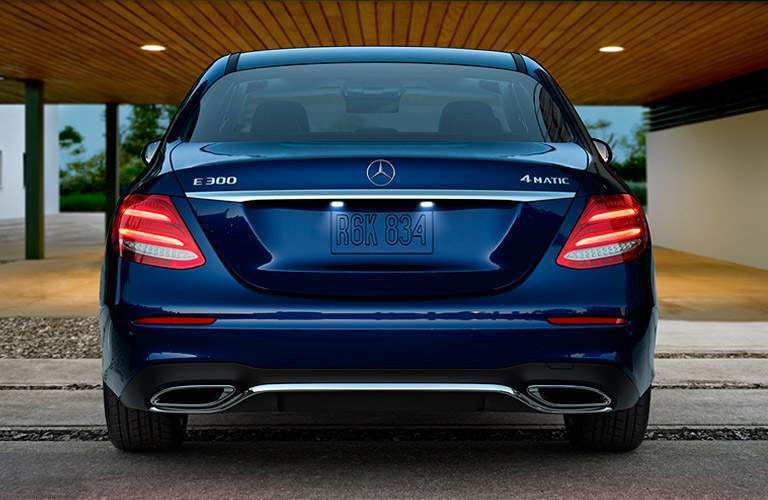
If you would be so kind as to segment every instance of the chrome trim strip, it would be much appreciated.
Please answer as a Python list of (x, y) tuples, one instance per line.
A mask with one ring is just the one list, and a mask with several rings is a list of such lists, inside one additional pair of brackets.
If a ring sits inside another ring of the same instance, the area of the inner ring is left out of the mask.
[(241, 191), (215, 191), (185, 192), (188, 198), (235, 202), (290, 200), (350, 200), (354, 199), (377, 200), (407, 199), (422, 200), (473, 200), (496, 201), (517, 201), (526, 202), (573, 198), (576, 192), (504, 190), (463, 190), (441, 189), (433, 190), (425, 189), (348, 189), (318, 190), (311, 189), (307, 190), (263, 190)]
[[(537, 401), (552, 408), (581, 408), (585, 409), (596, 408), (602, 408), (611, 405), (611, 398), (601, 391), (592, 387), (577, 385), (554, 385), (540, 384), (527, 387), (528, 394)], [(549, 401), (540, 394), (541, 389), (555, 389), (578, 390), (592, 393), (598, 395), (602, 401), (594, 403), (557, 403)]]
[(556, 407), (535, 399), (508, 386), (495, 384), (459, 383), (280, 383), (256, 385), (237, 395), (223, 401), (214, 407), (198, 408), (175, 408), (151, 406), (150, 411), (161, 413), (207, 414), (225, 411), (254, 396), (272, 393), (307, 392), (460, 392), (498, 394), (516, 399), (536, 411), (543, 413), (559, 414), (580, 413), (601, 413), (613, 410), (610, 406), (597, 407), (593, 404), (590, 408)]
[[(153, 395), (150, 401), (150, 405), (155, 408), (169, 410), (206, 409), (215, 408), (228, 399), (235, 393), (235, 387), (230, 385), (185, 385), (181, 386), (174, 386), (164, 389)], [(222, 391), (219, 397), (213, 401), (205, 403), (163, 403), (159, 401), (163, 395), (180, 390), (211, 389), (211, 388), (218, 389)]]

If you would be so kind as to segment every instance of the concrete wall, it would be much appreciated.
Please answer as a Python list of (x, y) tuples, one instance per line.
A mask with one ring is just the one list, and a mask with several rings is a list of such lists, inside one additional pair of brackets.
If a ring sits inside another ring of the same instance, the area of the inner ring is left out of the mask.
[(761, 268), (768, 269), (768, 110), (751, 113), (649, 133), (647, 138), (648, 158), (648, 209), (654, 243), (661, 246)]
[[(0, 219), (17, 218), (24, 218), (23, 156), (24, 150), (24, 107), (20, 105), (0, 105), (0, 150), (2, 165), (0, 169)], [(59, 212), (59, 159), (58, 136), (59, 127), (57, 105), (45, 106), (44, 116), (45, 122), (44, 134), (45, 138), (44, 152), (45, 158), (45, 213), (50, 214)]]

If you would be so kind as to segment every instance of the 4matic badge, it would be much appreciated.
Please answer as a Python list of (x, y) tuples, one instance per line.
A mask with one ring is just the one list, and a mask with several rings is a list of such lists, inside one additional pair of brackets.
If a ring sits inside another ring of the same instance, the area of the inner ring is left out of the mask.
[(565, 185), (569, 185), (570, 181), (568, 177), (558, 177), (538, 176), (534, 176), (527, 174), (520, 178), (520, 182), (538, 184)]

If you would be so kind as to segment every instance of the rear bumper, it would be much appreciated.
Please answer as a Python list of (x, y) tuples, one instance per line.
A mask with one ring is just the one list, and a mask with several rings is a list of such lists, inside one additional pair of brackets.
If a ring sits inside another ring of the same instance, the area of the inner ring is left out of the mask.
[[(128, 383), (120, 397), (122, 402), (129, 407), (169, 413), (215, 413), (225, 411), (324, 411), (332, 410), (491, 411), (536, 411), (544, 413), (597, 413), (633, 406), (641, 394), (629, 376), (616, 366), (595, 364), (528, 364), (500, 370), (261, 370), (235, 364), (219, 363), (175, 363), (147, 367)], [(152, 397), (169, 388), (199, 385), (232, 386), (235, 390), (212, 405), (187, 408), (157, 404)], [(529, 386), (579, 386), (605, 396), (604, 402), (587, 404), (576, 407), (565, 407), (541, 399)]]
[[(598, 390), (610, 398), (610, 410), (631, 407), (652, 383), (656, 320), (656, 311), (652, 308), (645, 317), (635, 316), (628, 325), (583, 328), (555, 328), (530, 321), (504, 321), (506, 328), (464, 328), (372, 329), (252, 329), (248, 323), (221, 323), (215, 328), (178, 328), (116, 327), (108, 307), (102, 310), (105, 383), (131, 408), (151, 409), (150, 399), (165, 388), (199, 384), (233, 386), (233, 396), (249, 395), (237, 404), (225, 404), (215, 411), (373, 409), (547, 411), (504, 389), (488, 387), (476, 391), (434, 390), (413, 391), (405, 386), (379, 390), (390, 384), (480, 384), (503, 387), (527, 397), (530, 385), (577, 385)], [(348, 391), (284, 390), (263, 390), (264, 386), (279, 384), (379, 384), (371, 390)]]

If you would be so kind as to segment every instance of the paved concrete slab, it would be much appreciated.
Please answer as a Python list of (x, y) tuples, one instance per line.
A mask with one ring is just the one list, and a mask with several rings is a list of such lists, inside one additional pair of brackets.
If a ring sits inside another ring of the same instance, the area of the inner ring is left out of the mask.
[[(656, 359), (656, 384), (712, 383), (727, 384), (768, 384), (768, 359)], [(44, 385), (101, 384), (101, 361), (96, 359), (0, 359), (0, 386), (15, 385)]]
[(101, 384), (101, 360), (95, 359), (0, 359), (0, 385), (60, 385), (83, 384)]
[(106, 442), (10, 442), (0, 446), (0, 482), (3, 496), (10, 498), (212, 498), (519, 498), (764, 498), (768, 473), (768, 441), (736, 442), (719, 441), (697, 442), (647, 441), (635, 452), (623, 454), (574, 453), (564, 443), (459, 441), (455, 442), (391, 442), (187, 443), (181, 452), (166, 454), (127, 454), (116, 451)]
[[(75, 257), (82, 251), (101, 249), (104, 241), (105, 231), (104, 213), (81, 213), (74, 212), (46, 215), (45, 222), (46, 258)], [(24, 259), (24, 238), (25, 224), (24, 219), (0, 219), (0, 262), (18, 261)]]
[(768, 359), (659, 359), (655, 360), (656, 373), (655, 382), (658, 385), (707, 384), (752, 385), (763, 385), (768, 386)]
[(657, 339), (657, 353), (724, 353), (731, 352), (768, 353), (768, 322), (711, 322), (665, 320), (660, 321)]
[(0, 220), (0, 316), (47, 316), (51, 317), (94, 316), (98, 314), (98, 283), (104, 243), (104, 213), (67, 213), (46, 216), (46, 260), (24, 261), (24, 219)]
[[(419, 426), (523, 426), (560, 425), (561, 419), (557, 416), (503, 413), (472, 413), (448, 415), (374, 414), (357, 413), (347, 414), (263, 413), (196, 416), (190, 419), (191, 426), (224, 426), (241, 425), (266, 426), (270, 425), (353, 426), (408, 425)], [(651, 424), (657, 426), (768, 426), (768, 390), (758, 389), (721, 390), (657, 389), (653, 393)], [(0, 427), (104, 426), (101, 390), (71, 391), (48, 390), (0, 390)]]

